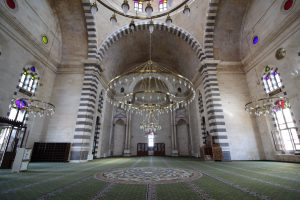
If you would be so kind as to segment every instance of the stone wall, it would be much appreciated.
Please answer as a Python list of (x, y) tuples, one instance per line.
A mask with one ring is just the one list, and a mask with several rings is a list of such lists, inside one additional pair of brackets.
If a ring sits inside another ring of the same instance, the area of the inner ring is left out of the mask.
[(219, 86), (222, 102), (227, 131), (229, 139), (231, 155), (233, 160), (255, 160), (264, 159), (264, 157), (261, 145), (261, 139), (258, 133), (257, 128), (255, 121), (244, 109), (245, 104), (250, 100), (248, 87), (247, 85), (246, 76), (242, 69), (241, 63), (230, 63), (221, 62), (218, 66), (218, 74)]

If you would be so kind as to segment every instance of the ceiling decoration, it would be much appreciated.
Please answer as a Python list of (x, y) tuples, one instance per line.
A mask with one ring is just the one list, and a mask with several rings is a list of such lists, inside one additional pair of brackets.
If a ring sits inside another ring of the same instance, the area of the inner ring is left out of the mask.
[[(114, 24), (118, 23), (117, 22), (117, 15), (118, 15), (131, 19), (130, 23), (129, 24), (129, 28), (133, 30), (136, 28), (135, 21), (133, 20), (147, 20), (148, 22), (148, 28), (151, 33), (153, 32), (154, 28), (154, 26), (153, 19), (157, 19), (159, 18), (166, 17), (165, 22), (169, 26), (173, 21), (170, 15), (176, 11), (181, 10), (183, 14), (188, 15), (190, 14), (190, 9), (188, 5), (188, 3), (192, 1), (190, 0), (185, 0), (174, 7), (169, 9), (163, 9), (164, 12), (158, 13), (153, 15), (153, 8), (151, 4), (151, 0), (141, 0), (141, 2), (147, 2), (147, 4), (144, 10), (146, 14), (147, 15), (145, 15), (140, 12), (136, 11), (136, 15), (127, 14), (130, 9), (130, 6), (128, 0), (124, 0), (120, 7), (121, 8), (123, 12), (120, 11), (116, 9), (108, 3), (107, 3), (103, 0), (98, 0), (96, 1), (90, 5), (92, 14), (95, 14), (98, 10), (98, 6), (97, 2), (104, 7), (113, 12), (112, 16), (110, 17), (110, 21)], [(159, 2), (164, 3), (164, 0)]]
[[(170, 27), (166, 26), (166, 24), (158, 23), (154, 23), (154, 29), (156, 29), (160, 31), (165, 31), (177, 36), (186, 42), (194, 51), (197, 55), (198, 59), (200, 59), (200, 61), (203, 61), (206, 57), (201, 44), (188, 32), (179, 27), (175, 26), (174, 25)], [(132, 33), (133, 32), (129, 27), (123, 27), (116, 31), (107, 38), (102, 44), (98, 50), (97, 58), (101, 61), (102, 61), (107, 51), (111, 46), (122, 38)], [(147, 24), (143, 23), (138, 23), (140, 24), (136, 24), (136, 28), (134, 31), (142, 31), (146, 29), (147, 28)]]

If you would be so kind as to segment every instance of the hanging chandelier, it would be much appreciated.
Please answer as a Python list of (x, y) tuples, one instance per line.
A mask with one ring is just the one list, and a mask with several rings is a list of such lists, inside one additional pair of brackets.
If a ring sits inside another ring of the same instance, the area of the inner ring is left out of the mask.
[(11, 106), (16, 109), (20, 110), (24, 110), (28, 112), (29, 114), (33, 114), (34, 117), (38, 115), (38, 116), (42, 117), (46, 115), (47, 116), (53, 115), (55, 111), (55, 107), (53, 104), (36, 99), (20, 98), (13, 98), (11, 102)]
[(133, 110), (140, 114), (151, 113), (156, 113), (160, 114), (183, 107), (185, 107), (192, 102), (195, 97), (195, 91), (191, 82), (186, 78), (156, 62), (150, 60), (113, 79), (109, 82), (107, 91), (108, 101), (112, 103), (112, 104), (125, 110)]
[(158, 123), (158, 119), (159, 118), (155, 117), (155, 113), (151, 112), (150, 112), (146, 114), (144, 119), (140, 125), (140, 128), (143, 132), (148, 134), (149, 133), (156, 133), (156, 132), (161, 130), (162, 128), (162, 126)]
[(284, 97), (265, 97), (267, 98), (263, 98), (253, 101), (249, 102), (245, 105), (245, 109), (249, 114), (257, 116), (265, 116), (269, 114), (271, 114), (278, 111), (278, 110), (288, 108), (290, 107), (288, 100), (288, 98)]
[(169, 26), (173, 21), (170, 15), (171, 14), (178, 10), (182, 9), (182, 13), (185, 15), (189, 15), (191, 11), (188, 5), (188, 3), (192, 1), (193, 0), (184, 0), (180, 3), (172, 8), (163, 12), (153, 15), (154, 11), (154, 9), (151, 3), (152, 0), (136, 0), (138, 1), (133, 0), (133, 2), (144, 3), (145, 1), (146, 5), (146, 6), (144, 10), (142, 10), (146, 13), (135, 11), (136, 15), (132, 15), (127, 13), (130, 11), (130, 5), (128, 1), (129, 0), (124, 0), (122, 4), (120, 6), (121, 11), (118, 10), (114, 8), (110, 5), (111, 1), (109, 3), (104, 0), (96, 0), (95, 2), (90, 5), (92, 14), (96, 14), (97, 10), (98, 12), (98, 7), (97, 2), (109, 10), (113, 13), (110, 19), (110, 21), (114, 24), (118, 23), (117, 22), (117, 15), (118, 15), (131, 19), (129, 26), (131, 29), (135, 28), (135, 21), (133, 20), (149, 20), (149, 29), (151, 32), (150, 28), (151, 28), (153, 23), (153, 19), (156, 19), (161, 18), (166, 16), (165, 23)]

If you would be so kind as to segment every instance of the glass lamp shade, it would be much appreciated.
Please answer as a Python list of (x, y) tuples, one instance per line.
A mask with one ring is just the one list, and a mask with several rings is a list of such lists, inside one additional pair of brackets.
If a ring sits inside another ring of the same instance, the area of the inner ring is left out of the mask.
[(92, 4), (91, 5), (91, 12), (94, 16), (98, 10), (98, 8), (96, 2)]
[(189, 16), (190, 12), (190, 9), (188, 5), (186, 4), (183, 11), (184, 14)]
[(134, 20), (132, 20), (129, 25), (129, 28), (133, 30), (137, 27), (136, 26)]
[(150, 3), (148, 3), (145, 9), (145, 11), (147, 15), (147, 17), (151, 17), (153, 10), (153, 8)]
[(124, 14), (127, 14), (130, 8), (130, 7), (127, 0), (124, 0), (123, 4), (121, 5), (122, 11), (123, 9)]
[(115, 14), (113, 14), (110, 19), (110, 21), (114, 26), (117, 22), (117, 19)]
[(170, 26), (172, 24), (172, 20), (170, 16), (168, 15), (165, 22), (166, 22), (167, 26)]
[(151, 20), (149, 24), (149, 28), (148, 26), (150, 33), (153, 33), (154, 29), (154, 24), (152, 20)]

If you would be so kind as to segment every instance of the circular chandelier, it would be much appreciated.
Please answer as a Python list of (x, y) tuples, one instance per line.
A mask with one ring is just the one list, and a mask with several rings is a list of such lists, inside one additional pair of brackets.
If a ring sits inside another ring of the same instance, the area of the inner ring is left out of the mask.
[(284, 97), (268, 97), (266, 98), (262, 98), (254, 101), (248, 102), (245, 106), (245, 110), (251, 114), (256, 115), (254, 116), (259, 116), (263, 115), (266, 116), (267, 114), (271, 114), (278, 111), (278, 110), (288, 108), (290, 107), (288, 100), (288, 98)]
[(144, 132), (148, 134), (151, 133), (156, 133), (156, 132), (161, 130), (163, 126), (159, 125), (158, 120), (155, 116), (155, 113), (151, 112), (149, 113), (147, 113), (146, 116), (140, 125), (140, 129)]
[(160, 114), (183, 107), (185, 107), (192, 102), (195, 97), (195, 91), (192, 83), (188, 79), (169, 69), (151, 60), (146, 62), (111, 80), (108, 84), (107, 93), (109, 103), (110, 102), (115, 106), (117, 106), (125, 110), (133, 110), (140, 114), (151, 113), (156, 113)]
[(157, 14), (153, 15), (154, 10), (151, 4), (151, 0), (132, 0), (135, 2), (140, 2), (142, 3), (147, 2), (147, 4), (144, 10), (146, 14), (147, 15), (138, 15), (138, 13), (136, 10), (136, 15), (132, 15), (128, 14), (130, 7), (128, 0), (124, 0), (120, 7), (122, 10), (122, 12), (114, 8), (103, 0), (96, 0), (95, 2), (90, 5), (92, 14), (94, 14), (98, 11), (98, 7), (97, 2), (114, 13), (112, 15), (109, 20), (114, 24), (118, 23), (117, 22), (117, 15), (132, 19), (129, 25), (130, 29), (135, 29), (135, 24), (134, 20), (150, 20), (148, 25), (149, 27), (150, 32), (153, 32), (154, 26), (153, 19), (161, 18), (162, 17), (166, 16), (165, 23), (169, 26), (173, 21), (170, 15), (172, 13), (182, 8), (183, 8), (182, 13), (186, 15), (190, 15), (190, 9), (188, 5), (188, 3), (192, 0), (184, 0), (176, 6), (162, 13)]
[(11, 102), (11, 106), (16, 109), (20, 110), (24, 110), (31, 114), (33, 114), (33, 116), (39, 115), (41, 117), (45, 115), (49, 116), (54, 114), (55, 110), (55, 106), (53, 104), (36, 99), (20, 98), (13, 98)]

